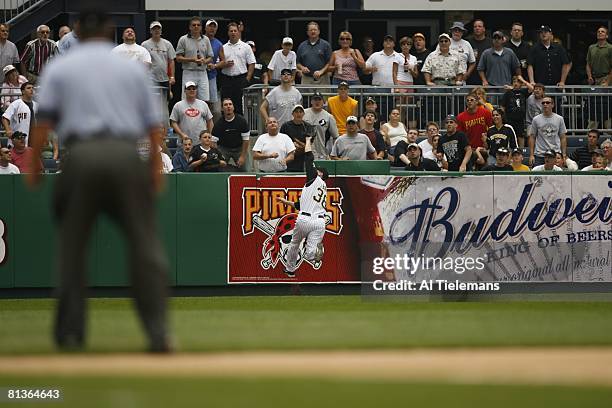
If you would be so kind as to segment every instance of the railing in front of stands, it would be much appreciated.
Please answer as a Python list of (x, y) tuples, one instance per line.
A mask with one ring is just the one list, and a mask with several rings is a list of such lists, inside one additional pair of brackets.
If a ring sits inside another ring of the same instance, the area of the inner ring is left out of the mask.
[(47, 1), (48, 0), (3, 0), (3, 17), (2, 21), (10, 24), (19, 16), (23, 13), (27, 12), (32, 9)]
[[(403, 123), (423, 131), (430, 120), (441, 124), (447, 114), (458, 114), (465, 110), (465, 97), (474, 87), (467, 86), (461, 87), (396, 86), (393, 89), (367, 86), (351, 86), (348, 94), (359, 102), (359, 114), (363, 113), (366, 99), (371, 96), (377, 101), (378, 112), (384, 120), (392, 107), (399, 107)], [(612, 134), (612, 87), (568, 86), (562, 88), (550, 87), (546, 89), (546, 95), (555, 98), (555, 112), (564, 117), (569, 134), (585, 134), (590, 128), (599, 128), (603, 133)], [(262, 122), (259, 109), (263, 100), (263, 85), (254, 85), (244, 90), (244, 98), (245, 114), (252, 130), (256, 130), (260, 133), (264, 132), (265, 126)], [(310, 98), (315, 89), (321, 92), (325, 98), (337, 94), (337, 86), (305, 86), (297, 85), (296, 88), (302, 93), (304, 107), (310, 106)], [(497, 87), (487, 87), (487, 101), (494, 106), (500, 106), (506, 89)]]

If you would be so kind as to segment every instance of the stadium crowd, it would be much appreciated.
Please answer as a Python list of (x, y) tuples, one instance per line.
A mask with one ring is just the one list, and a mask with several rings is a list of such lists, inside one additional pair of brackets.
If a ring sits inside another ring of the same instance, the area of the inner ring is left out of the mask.
[[(243, 105), (243, 90), (253, 84), (263, 84), (263, 102), (258, 109), (267, 132), (259, 136), (251, 152), (260, 172), (302, 171), (305, 137), (313, 136), (313, 153), (318, 160), (389, 160), (393, 169), (417, 171), (447, 171), (612, 170), (612, 141), (592, 126), (585, 145), (569, 154), (565, 119), (554, 110), (557, 98), (545, 95), (547, 87), (564, 88), (572, 65), (567, 52), (554, 38), (551, 26), (541, 25), (536, 44), (526, 42), (522, 23), (513, 23), (508, 34), (498, 29), (488, 36), (484, 21), (476, 19), (469, 40), (462, 38), (468, 33), (463, 22), (454, 22), (448, 32), (439, 35), (430, 51), (426, 35), (419, 33), (397, 40), (389, 34), (382, 38), (382, 49), (376, 52), (373, 38), (366, 37), (360, 50), (354, 47), (351, 32), (339, 32), (337, 50), (321, 37), (318, 23), (308, 22), (305, 39), (294, 49), (293, 38), (283, 37), (279, 49), (264, 58), (253, 41), (244, 41), (244, 24), (240, 21), (227, 23), (227, 43), (217, 38), (218, 21), (191, 17), (187, 32), (175, 45), (162, 37), (162, 24), (156, 20), (149, 24), (150, 38), (138, 45), (136, 31), (129, 26), (122, 32), (122, 42), (112, 51), (147, 66), (160, 96), (162, 134), (169, 128), (178, 142), (171, 152), (165, 144), (161, 152), (164, 172), (246, 171), (251, 133)], [(47, 62), (78, 46), (78, 21), (73, 29), (60, 26), (58, 42), (50, 39), (51, 28), (43, 24), (36, 29), (37, 38), (29, 41), (20, 54), (9, 38), (9, 25), (0, 23), (0, 107), (6, 140), (0, 152), (0, 174), (28, 172), (32, 161), (28, 135), (36, 119), (35, 85)], [(441, 122), (429, 121), (422, 135), (397, 106), (413, 97), (412, 84), (443, 87), (470, 85), (463, 112), (444, 112)], [(606, 27), (598, 27), (596, 42), (588, 48), (585, 82), (597, 88), (612, 85), (612, 49)], [(362, 108), (350, 94), (354, 85), (371, 85), (398, 96), (389, 98), (367, 97)], [(59, 162), (61, 149), (56, 136), (51, 134), (41, 160)], [(181, 69), (181, 100), (168, 109), (176, 79), (177, 61)], [(503, 87), (505, 91), (497, 107), (487, 101), (486, 87)], [(336, 85), (338, 94), (326, 99), (317, 86)], [(309, 95), (307, 107), (300, 89)], [(147, 145), (142, 146), (143, 155), (147, 155)]]

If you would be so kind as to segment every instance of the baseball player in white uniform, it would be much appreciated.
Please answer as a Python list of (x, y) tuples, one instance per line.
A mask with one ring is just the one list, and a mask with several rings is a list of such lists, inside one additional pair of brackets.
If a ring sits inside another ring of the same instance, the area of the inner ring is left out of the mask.
[(279, 197), (279, 201), (300, 211), (297, 219), (287, 257), (287, 265), (284, 272), (288, 277), (295, 277), (296, 263), (301, 242), (305, 238), (306, 244), (304, 259), (320, 261), (323, 255), (323, 246), (322, 241), (324, 236), (326, 224), (325, 216), (326, 212), (326, 206), (327, 186), (325, 181), (329, 175), (326, 169), (314, 166), (314, 157), (312, 152), (311, 137), (305, 137), (305, 170), (307, 177), (307, 182), (303, 188), (299, 201), (295, 203)]

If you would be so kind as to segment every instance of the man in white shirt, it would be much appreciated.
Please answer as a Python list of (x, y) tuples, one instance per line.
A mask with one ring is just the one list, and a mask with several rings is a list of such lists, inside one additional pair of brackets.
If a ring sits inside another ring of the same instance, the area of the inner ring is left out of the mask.
[(133, 60), (138, 61), (144, 64), (149, 68), (151, 64), (151, 56), (148, 50), (140, 45), (136, 44), (136, 35), (134, 29), (129, 27), (124, 30), (122, 38), (124, 42), (114, 48), (112, 52), (122, 55), (129, 59)]
[(30, 129), (33, 124), (32, 118), (34, 118), (37, 112), (38, 108), (37, 102), (33, 101), (34, 87), (31, 83), (27, 82), (21, 85), (21, 90), (22, 94), (20, 98), (12, 102), (2, 116), (2, 121), (6, 134), (9, 139), (8, 145), (12, 147), (12, 141), (11, 141), (13, 133), (17, 131), (23, 132), (26, 136), (25, 145), (28, 146)]
[(296, 61), (296, 53), (292, 51), (293, 41), (291, 37), (285, 37), (282, 41), (281, 49), (275, 51), (268, 65), (268, 77), (272, 80), (276, 82), (275, 84), (279, 83), (281, 79), (281, 71), (284, 69), (290, 69), (292, 72), (292, 76), (294, 79), (297, 68)]
[[(364, 71), (367, 74), (372, 74), (372, 85), (386, 88), (374, 90), (378, 92), (390, 92), (390, 88), (397, 84), (397, 79), (393, 74), (393, 66), (399, 55), (394, 51), (395, 43), (394, 37), (390, 35), (385, 35), (383, 42), (383, 50), (375, 53), (370, 56), (366, 62), (366, 67)], [(380, 117), (387, 119), (389, 111), (389, 102), (387, 97), (381, 97), (378, 105), (380, 108)]]
[(243, 89), (249, 85), (254, 73), (256, 60), (251, 47), (240, 39), (240, 32), (237, 23), (230, 23), (228, 26), (228, 41), (223, 47), (225, 58), (225, 65), (221, 72), (222, 73), (221, 86), (221, 99), (231, 98), (235, 108), (236, 113), (243, 115), (242, 95)]
[(0, 150), (0, 175), (7, 174), (20, 174), (19, 168), (10, 162), (11, 160), (11, 150), (3, 146)]
[(563, 169), (555, 165), (556, 159), (556, 150), (547, 150), (544, 154), (544, 164), (533, 167), (531, 171), (563, 171)]
[[(450, 28), (451, 36), (451, 40), (450, 49), (456, 51), (460, 54), (463, 63), (466, 64), (467, 68), (464, 78), (468, 78), (476, 68), (476, 57), (470, 43), (462, 38), (466, 31), (463, 22), (454, 22)], [(438, 50), (439, 46), (435, 49)]]
[(266, 124), (267, 132), (258, 138), (253, 148), (253, 160), (257, 161), (259, 171), (264, 172), (284, 172), (287, 168), (287, 162), (294, 160), (295, 145), (289, 136), (279, 132), (279, 124), (276, 118), (271, 116), (267, 119)]

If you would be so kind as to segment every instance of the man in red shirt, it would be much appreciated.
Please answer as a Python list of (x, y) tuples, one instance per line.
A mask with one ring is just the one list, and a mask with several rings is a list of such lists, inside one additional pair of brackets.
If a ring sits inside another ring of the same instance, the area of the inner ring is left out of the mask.
[[(26, 146), (25, 141), (26, 137), (25, 133), (19, 131), (15, 131), (12, 136), (13, 146), (11, 153), (12, 159), (12, 163), (19, 168), (21, 173), (32, 173), (33, 160), (32, 158), (33, 152), (31, 147)], [(42, 168), (42, 163), (39, 163), (39, 168), (35, 170), (40, 171)]]
[(479, 105), (477, 96), (471, 93), (466, 96), (466, 110), (457, 116), (458, 129), (467, 135), (469, 142), (473, 149), (484, 146), (483, 140), (486, 136), (488, 128), (493, 125), (491, 112), (486, 108), (480, 105)]

